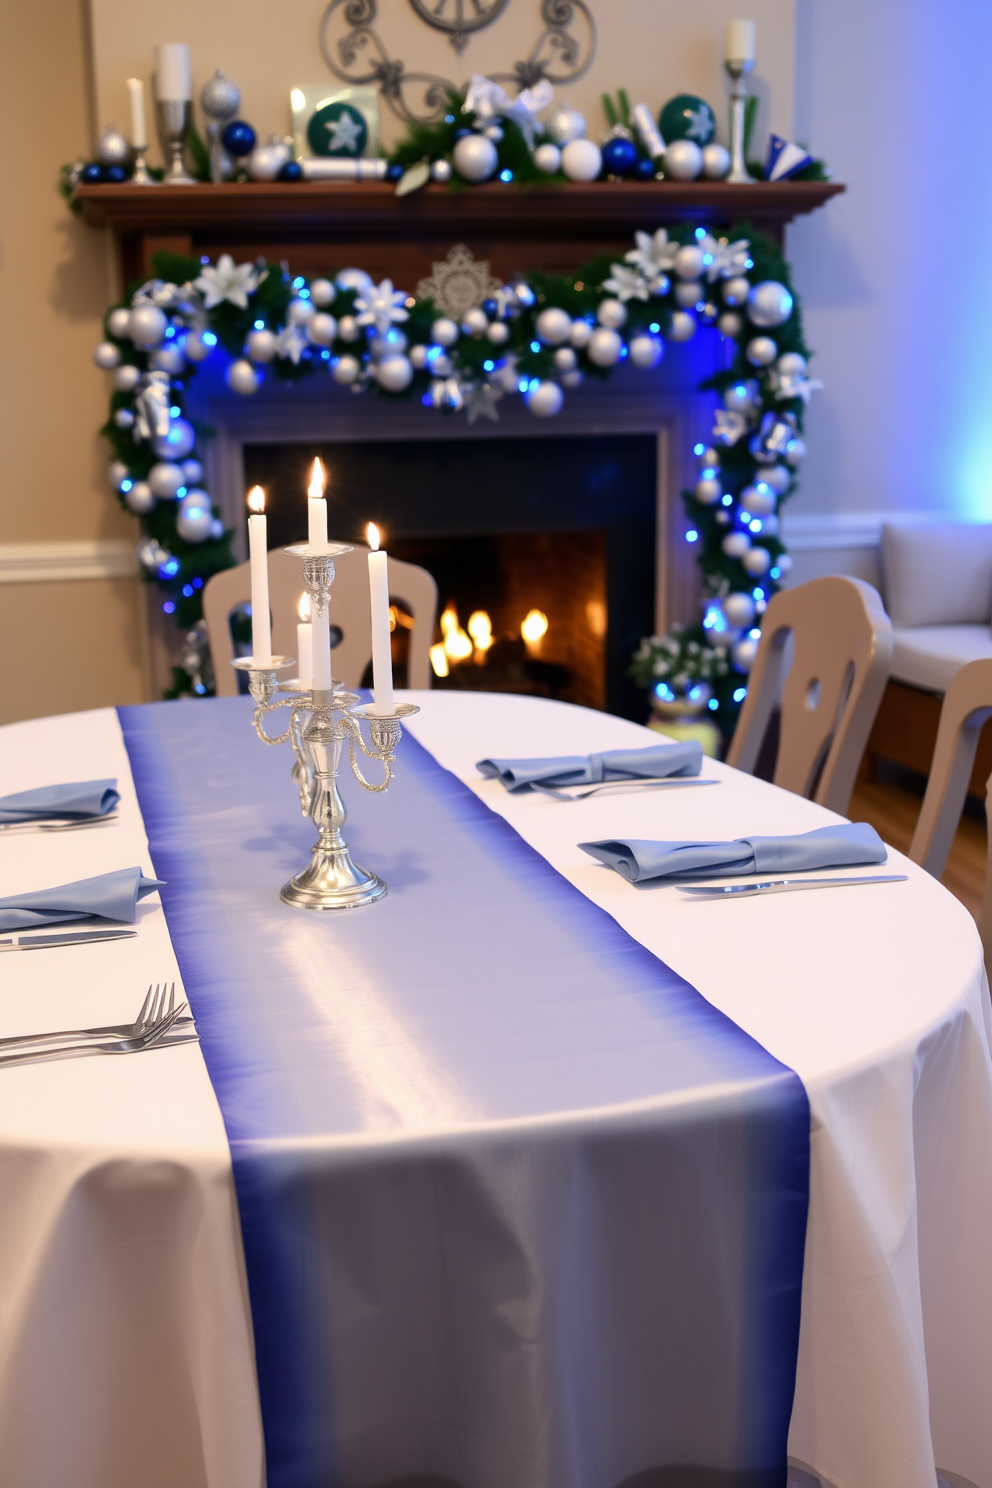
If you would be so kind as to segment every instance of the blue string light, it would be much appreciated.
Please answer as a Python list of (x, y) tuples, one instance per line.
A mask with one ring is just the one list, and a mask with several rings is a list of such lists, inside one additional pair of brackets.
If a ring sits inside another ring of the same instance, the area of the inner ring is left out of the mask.
[(687, 543), (695, 543), (698, 539), (699, 534), (696, 530), (690, 529), (685, 534), (685, 539)]
[(538, 353), (541, 349), (541, 344), (537, 341), (532, 341), (530, 344), (530, 350), (534, 353)]
[(714, 711), (718, 709), (719, 703), (716, 698), (710, 698), (707, 705), (709, 709)]
[(733, 694), (733, 698), (734, 702), (739, 703), (743, 701), (746, 695), (747, 689), (744, 687), (736, 688)]
[(176, 608), (175, 603), (170, 600), (166, 600), (162, 605), (163, 612), (170, 615), (174, 613)]
[(491, 360), (486, 360), (483, 364), (483, 369), (487, 372), (492, 372), (495, 368), (495, 363)]

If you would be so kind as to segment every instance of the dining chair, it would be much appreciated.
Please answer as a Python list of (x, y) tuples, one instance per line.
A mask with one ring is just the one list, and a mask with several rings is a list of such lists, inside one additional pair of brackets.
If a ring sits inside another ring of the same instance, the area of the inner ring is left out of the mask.
[(774, 595), (763, 617), (761, 638), (737, 725), (727, 756), (727, 763), (753, 774), (774, 709), (780, 707), (780, 738), (773, 779), (776, 784), (845, 815), (871, 727), (887, 681), (893, 646), (892, 627), (877, 591), (862, 580), (831, 575)]
[[(372, 640), (367, 547), (356, 543), (351, 551), (335, 559), (336, 576), (331, 590), (330, 621), (342, 633), (331, 654), (334, 679), (352, 689), (359, 686), (372, 657)], [(427, 569), (389, 557), (387, 567), (390, 599), (401, 605), (412, 617), (408, 652), (407, 686), (423, 690), (431, 686), (429, 651), (433, 638), (437, 604), (437, 585)], [(203, 589), (203, 607), (218, 696), (234, 696), (238, 692), (237, 675), (232, 665), (235, 655), (230, 626), (232, 611), (250, 602), (250, 565), (245, 563), (212, 576)], [(268, 553), (269, 585), (273, 654), (295, 657), (297, 653), (298, 604), (304, 591), (301, 560), (278, 549)]]
[[(942, 706), (935, 749), (924, 799), (909, 851), (910, 858), (938, 880), (942, 876), (964, 804), (982, 726), (992, 714), (992, 659), (969, 662), (954, 675), (947, 689)], [(977, 917), (987, 968), (992, 965), (992, 857), (986, 869), (984, 895)], [(986, 812), (992, 845), (992, 811), (987, 789)]]

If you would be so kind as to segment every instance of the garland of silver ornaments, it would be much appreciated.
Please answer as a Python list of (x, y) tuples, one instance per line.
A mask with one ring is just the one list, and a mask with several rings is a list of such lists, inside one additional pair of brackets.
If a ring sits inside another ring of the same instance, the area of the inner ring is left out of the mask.
[[(431, 413), (498, 421), (501, 400), (519, 395), (534, 417), (552, 419), (587, 376), (607, 377), (626, 360), (639, 370), (657, 367), (670, 343), (683, 343), (701, 332), (721, 337), (726, 366), (704, 384), (718, 394), (710, 444), (697, 446), (698, 481), (686, 494), (686, 542), (695, 546), (703, 574), (706, 614), (683, 638), (730, 657), (728, 675), (714, 680), (689, 661), (674, 675), (658, 651), (656, 672), (635, 672), (661, 696), (707, 681), (709, 705), (725, 724), (738, 707), (756, 647), (760, 615), (790, 564), (780, 541), (779, 506), (792, 492), (805, 449), (801, 434), (804, 411), (813, 389), (788, 267), (775, 243), (742, 227), (717, 237), (704, 226), (641, 233), (620, 262), (606, 254), (563, 278), (535, 272), (503, 285), (460, 247), (411, 295), (354, 267), (311, 281), (271, 265), (157, 255), (155, 276), (106, 315), (106, 336), (93, 358), (112, 378), (110, 418), (103, 431), (114, 449), (109, 479), (123, 506), (142, 521), (138, 555), (144, 575), (164, 590), (162, 608), (187, 629), (199, 621), (201, 586), (212, 573), (234, 564), (229, 535), (203, 483), (199, 432), (184, 414), (189, 382), (202, 363), (217, 362), (234, 393), (251, 398), (267, 380), (289, 382), (320, 374), (351, 393), (418, 401)], [(476, 273), (479, 303), (454, 308), (468, 271)]]

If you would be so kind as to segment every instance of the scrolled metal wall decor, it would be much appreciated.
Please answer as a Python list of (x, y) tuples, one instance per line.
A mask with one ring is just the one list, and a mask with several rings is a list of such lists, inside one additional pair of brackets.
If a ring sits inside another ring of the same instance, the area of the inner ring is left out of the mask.
[[(346, 84), (376, 86), (393, 113), (406, 122), (432, 123), (442, 117), (448, 95), (457, 85), (436, 74), (407, 71), (403, 62), (392, 58), (375, 28), (378, 12), (378, 0), (330, 0), (322, 16), (319, 35), (322, 55), (332, 73)], [(515, 64), (512, 72), (490, 74), (495, 80), (529, 88), (544, 78), (556, 85), (571, 83), (589, 68), (596, 51), (596, 27), (585, 0), (540, 0), (542, 30), (528, 58)], [(476, 13), (466, 16), (464, 0), (439, 0), (429, 9), (428, 0), (409, 0), (415, 13), (436, 29), (445, 30), (458, 53), (464, 49), (470, 33), (492, 23), (503, 10), (508, 0), (471, 0)], [(585, 37), (576, 36), (570, 29), (577, 19), (583, 23)], [(412, 88), (421, 94), (415, 103), (408, 101), (407, 90)], [(333, 24), (343, 24), (346, 30), (334, 39)], [(450, 17), (444, 15), (449, 2), (455, 7)]]

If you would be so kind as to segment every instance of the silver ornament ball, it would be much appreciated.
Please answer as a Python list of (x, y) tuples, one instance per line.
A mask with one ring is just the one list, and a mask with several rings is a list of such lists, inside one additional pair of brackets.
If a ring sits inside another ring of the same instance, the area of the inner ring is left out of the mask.
[(335, 286), (331, 281), (325, 278), (319, 278), (312, 281), (309, 287), (311, 301), (316, 307), (323, 309), (332, 304), (336, 296)]
[(627, 311), (622, 302), (614, 298), (606, 298), (600, 304), (597, 311), (597, 319), (600, 325), (617, 330), (624, 325), (627, 319)]
[(418, 344), (409, 349), (409, 359), (412, 366), (417, 370), (422, 370), (427, 364), (428, 359), (427, 354), (428, 349), (426, 345)]
[(746, 412), (751, 408), (758, 394), (758, 385), (752, 378), (742, 382), (738, 382), (726, 388), (723, 393), (723, 400), (726, 408), (733, 411)]
[(732, 339), (736, 339), (742, 334), (744, 323), (740, 315), (732, 311), (727, 311), (720, 315), (717, 321), (717, 328), (721, 334)]
[(213, 347), (203, 339), (203, 332), (191, 331), (185, 339), (185, 355), (188, 361), (201, 362), (209, 356)]
[(182, 462), (182, 471), (185, 482), (188, 488), (194, 488), (203, 478), (204, 470), (200, 461), (193, 459)]
[(309, 323), (307, 330), (308, 337), (312, 344), (328, 348), (333, 342), (337, 333), (337, 322), (334, 317), (321, 311), (314, 314)]
[(278, 347), (278, 338), (271, 330), (264, 328), (251, 331), (246, 338), (245, 347), (246, 355), (254, 362), (262, 364), (268, 363), (275, 357)]
[(444, 184), (450, 181), (452, 174), (452, 164), (445, 158), (441, 158), (432, 162), (430, 170), (431, 179), (439, 183)]
[(226, 77), (222, 69), (217, 69), (213, 77), (203, 85), (200, 95), (201, 109), (212, 119), (220, 121), (234, 118), (241, 104), (240, 90), (234, 82)]
[(776, 343), (769, 337), (754, 337), (747, 345), (745, 349), (745, 356), (752, 365), (759, 367), (770, 365), (776, 358), (778, 349)]
[(703, 153), (698, 144), (688, 138), (674, 141), (667, 146), (663, 159), (665, 175), (676, 180), (696, 180), (703, 171)]
[(774, 511), (775, 505), (775, 494), (762, 482), (757, 485), (747, 485), (741, 493), (740, 501), (741, 507), (751, 515), (762, 517), (767, 515)]
[(286, 313), (287, 324), (293, 325), (306, 326), (316, 313), (315, 308), (309, 298), (305, 299), (296, 297), (290, 301)]
[(697, 244), (687, 244), (679, 248), (675, 255), (673, 263), (674, 272), (679, 279), (686, 280), (698, 280), (705, 267), (705, 256), (702, 249)]
[(486, 313), (479, 307), (474, 307), (466, 312), (462, 318), (461, 329), (463, 333), (476, 339), (481, 339), (486, 333), (489, 323)]
[(772, 280), (759, 283), (750, 290), (747, 301), (747, 314), (753, 324), (763, 328), (773, 328), (783, 324), (789, 319), (793, 308), (793, 298), (786, 286), (777, 281)]
[(561, 166), (561, 149), (556, 143), (546, 142), (537, 146), (533, 154), (534, 163), (538, 170), (549, 175), (558, 172)]
[(257, 145), (248, 157), (247, 170), (250, 179), (257, 182), (269, 182), (275, 180), (284, 166), (292, 158), (290, 148), (278, 137), (274, 137), (267, 145)]
[(793, 562), (792, 557), (785, 553), (780, 553), (776, 560), (776, 565), (779, 569), (781, 574), (785, 575), (789, 573), (793, 566)]
[(564, 399), (562, 391), (557, 383), (544, 379), (526, 393), (525, 400), (528, 410), (537, 417), (551, 417), (557, 414), (563, 405)]
[(695, 486), (695, 498), (701, 504), (707, 506), (713, 505), (719, 500), (722, 493), (722, 483), (711, 477), (702, 477)]
[(185, 370), (186, 362), (183, 346), (174, 340), (161, 346), (154, 351), (151, 360), (151, 365), (154, 370), (166, 372), (171, 376), (177, 376)]
[(741, 591), (731, 593), (724, 597), (721, 602), (722, 608), (729, 625), (734, 629), (742, 630), (749, 628), (754, 620), (755, 612), (755, 603), (751, 595)]
[(565, 310), (555, 307), (549, 307), (541, 312), (536, 319), (536, 328), (539, 339), (549, 345), (558, 346), (568, 341), (572, 328), (572, 319)]
[(576, 319), (571, 324), (569, 335), (569, 343), (574, 347), (581, 349), (588, 345), (593, 333), (593, 328), (588, 321), (581, 319)]
[(332, 375), (336, 383), (346, 386), (354, 384), (361, 374), (361, 365), (355, 357), (346, 355), (339, 358), (333, 369)]
[(751, 285), (749, 280), (741, 275), (725, 281), (723, 288), (723, 297), (726, 304), (732, 307), (738, 307), (745, 304), (751, 291)]
[(110, 312), (107, 318), (107, 329), (109, 334), (119, 339), (127, 338), (128, 334), (130, 312), (127, 308), (119, 307)]
[(613, 366), (620, 360), (623, 342), (616, 330), (608, 327), (600, 327), (593, 332), (587, 347), (587, 355), (594, 364), (601, 367)]
[(125, 503), (131, 512), (139, 515), (146, 514), (156, 505), (156, 499), (149, 484), (145, 481), (136, 481), (125, 495)]
[(167, 461), (154, 464), (148, 476), (148, 484), (154, 496), (164, 500), (172, 500), (181, 486), (185, 485), (183, 470), (179, 464)]
[(134, 426), (135, 418), (134, 414), (129, 408), (119, 408), (114, 415), (114, 422), (116, 426), (122, 429), (129, 429)]
[(355, 291), (360, 293), (372, 287), (373, 281), (367, 272), (359, 268), (349, 267), (339, 272), (335, 277), (335, 283), (338, 289)]
[(735, 667), (745, 674), (750, 672), (756, 659), (759, 643), (758, 639), (749, 636), (743, 638), (736, 643), (732, 649), (732, 659)]
[(807, 359), (801, 354), (792, 352), (781, 355), (776, 364), (777, 371), (784, 377), (796, 378), (805, 374), (808, 366)]
[(100, 163), (105, 166), (125, 166), (130, 162), (132, 154), (132, 147), (123, 135), (113, 127), (109, 127), (102, 133), (97, 146), (96, 155)]
[(191, 453), (195, 445), (195, 433), (188, 421), (181, 417), (171, 419), (167, 433), (155, 437), (152, 441), (153, 452), (161, 458), (181, 461)]
[(93, 352), (93, 361), (98, 368), (109, 371), (113, 370), (119, 366), (121, 359), (121, 354), (118, 348), (111, 342), (104, 341), (97, 345)]
[[(179, 535), (188, 543), (195, 544), (202, 542), (210, 535), (213, 521), (213, 514), (207, 497), (206, 504), (194, 503), (188, 504), (185, 501), (176, 518), (176, 528)], [(205, 497), (205, 492), (199, 494)]]
[(664, 352), (664, 345), (660, 338), (650, 334), (641, 333), (631, 339), (629, 346), (629, 351), (631, 362), (640, 369), (650, 369), (656, 366), (662, 359)]
[(562, 102), (552, 113), (546, 122), (545, 127), (547, 134), (556, 145), (563, 147), (572, 141), (584, 138), (587, 127), (586, 119), (579, 111), (572, 108), (566, 102)]
[(250, 396), (257, 392), (261, 380), (260, 375), (251, 362), (246, 359), (240, 359), (231, 363), (227, 369), (226, 376), (227, 385), (236, 393), (242, 396)]
[(443, 347), (449, 347), (455, 344), (459, 336), (459, 330), (457, 324), (451, 319), (447, 317), (441, 317), (433, 323), (431, 329), (431, 338), (434, 343)]
[(744, 532), (734, 532), (729, 534), (722, 540), (721, 547), (726, 556), (734, 558), (743, 558), (750, 548), (750, 537)]
[(488, 327), (486, 333), (486, 337), (491, 344), (498, 346), (505, 345), (508, 341), (510, 337), (510, 329), (505, 323), (497, 321), (491, 323)]
[(561, 168), (568, 179), (577, 182), (591, 182), (598, 177), (602, 169), (602, 153), (598, 145), (593, 141), (582, 138), (575, 138), (566, 143), (562, 151)]
[(114, 386), (116, 390), (126, 392), (133, 391), (141, 380), (141, 372), (137, 367), (131, 364), (123, 364), (115, 370), (113, 377)]
[(357, 342), (361, 337), (362, 331), (355, 317), (351, 315), (347, 315), (340, 318), (338, 322), (338, 338), (348, 343)]
[(491, 177), (498, 165), (498, 153), (495, 145), (482, 134), (470, 133), (457, 140), (453, 152), (453, 163), (455, 168), (465, 180), (475, 183), (481, 182)]
[(679, 280), (674, 287), (674, 297), (678, 306), (683, 309), (690, 309), (701, 301), (703, 293), (703, 285), (697, 280)]
[(129, 473), (127, 465), (121, 461), (116, 460), (111, 462), (108, 468), (108, 477), (110, 484), (113, 489), (119, 489), (122, 481), (128, 478)]
[(404, 354), (393, 354), (378, 362), (375, 371), (376, 379), (381, 387), (390, 392), (401, 392), (409, 386), (414, 374), (414, 370), (409, 359)]
[(778, 494), (782, 494), (788, 487), (792, 479), (792, 474), (786, 467), (779, 465), (774, 465), (762, 471), (761, 477), (762, 481)]
[(771, 566), (771, 557), (767, 549), (759, 546), (751, 548), (741, 558), (742, 565), (749, 574), (755, 577), (759, 577), (765, 574)]
[(570, 389), (580, 386), (584, 379), (584, 373), (578, 368), (570, 372), (563, 374), (561, 381), (564, 386)]
[(147, 303), (136, 306), (129, 312), (128, 323), (128, 333), (135, 345), (142, 349), (150, 350), (158, 345), (163, 339), (168, 323), (166, 314), (157, 306)]
[(712, 142), (703, 148), (703, 174), (705, 178), (713, 180), (723, 179), (729, 174), (731, 163), (730, 154), (724, 146), (716, 142)]
[(577, 364), (577, 354), (571, 346), (561, 346), (554, 353), (553, 360), (556, 368), (559, 372), (566, 373), (573, 371)]
[(806, 456), (807, 450), (806, 444), (804, 440), (797, 437), (792, 440), (789, 445), (786, 452), (785, 457), (787, 464), (793, 467), (798, 467)]
[(686, 342), (694, 336), (696, 329), (696, 322), (692, 315), (683, 310), (677, 310), (671, 314), (669, 327), (667, 334), (669, 339), (676, 342)]

